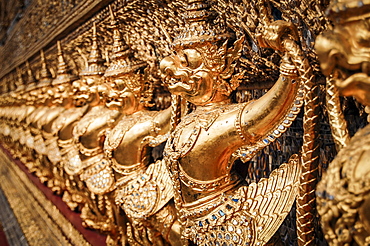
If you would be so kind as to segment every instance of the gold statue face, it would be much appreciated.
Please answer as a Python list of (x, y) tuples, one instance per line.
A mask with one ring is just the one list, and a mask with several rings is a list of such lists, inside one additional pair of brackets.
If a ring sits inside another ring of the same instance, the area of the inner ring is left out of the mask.
[(52, 89), (48, 90), (49, 95), (52, 97), (52, 103), (56, 105), (62, 104), (65, 99), (69, 98), (70, 94), (71, 96), (70, 85), (68, 84), (61, 84), (54, 86)]
[(222, 101), (226, 100), (232, 91), (236, 89), (240, 82), (238, 78), (243, 74), (233, 74), (236, 63), (240, 55), (244, 38), (242, 37), (235, 41), (231, 48), (228, 48), (228, 40), (216, 42), (208, 42), (196, 43), (188, 47), (177, 48), (176, 54), (165, 58), (160, 62), (160, 67), (164, 81), (171, 93), (181, 96), (196, 105), (204, 105), (208, 103)]
[(91, 93), (90, 89), (87, 85), (87, 84), (81, 81), (75, 81), (72, 86), (74, 103), (76, 107), (81, 107), (87, 104), (91, 95)]
[(184, 49), (186, 50), (181, 50), (175, 55), (165, 58), (160, 64), (162, 73), (165, 75), (165, 83), (172, 94), (180, 95), (187, 100), (197, 105), (203, 105), (212, 101), (216, 94), (217, 90), (215, 86), (215, 80), (211, 70), (206, 67), (201, 54), (195, 49)]
[(353, 96), (359, 101), (365, 105), (370, 105), (370, 96), (368, 92), (370, 89), (370, 77), (368, 76), (370, 71), (370, 41), (370, 19), (346, 22), (336, 26), (332, 31), (327, 32), (323, 35), (318, 37), (316, 43), (315, 47), (317, 51), (321, 65), (322, 70), (325, 75), (333, 74), (336, 80), (336, 85), (343, 96)]
[(104, 88), (104, 90), (102, 91), (101, 92), (105, 99), (105, 103), (106, 107), (112, 110), (116, 110), (120, 109), (123, 105), (123, 97), (121, 96), (122, 92), (122, 91), (117, 88), (116, 79), (112, 79), (114, 80), (111, 80), (103, 87), (100, 88), (102, 89)]
[(136, 112), (137, 100), (135, 94), (128, 89), (126, 88), (121, 94), (120, 96), (122, 101), (122, 105), (120, 109), (121, 112), (125, 114), (132, 114), (135, 110)]
[(118, 77), (111, 78), (107, 86), (106, 95), (106, 105), (109, 109), (118, 110), (125, 114), (131, 114), (134, 112), (136, 112), (140, 103), (138, 99), (140, 95), (141, 91), (139, 87), (133, 87), (131, 88), (127, 86), (128, 80), (130, 80), (130, 85), (136, 83), (141, 76), (135, 76), (138, 74), (127, 74), (122, 76)]
[(33, 91), (33, 96), (34, 94), (37, 98), (37, 103), (41, 104), (45, 104), (48, 99), (50, 99), (50, 95), (52, 94), (47, 91), (51, 88), (43, 86), (45, 87), (42, 87), (38, 89)]
[(40, 91), (38, 88), (34, 88), (36, 89), (31, 90), (27, 93), (24, 94), (26, 100), (29, 105), (32, 104), (37, 101), (38, 97), (39, 97)]

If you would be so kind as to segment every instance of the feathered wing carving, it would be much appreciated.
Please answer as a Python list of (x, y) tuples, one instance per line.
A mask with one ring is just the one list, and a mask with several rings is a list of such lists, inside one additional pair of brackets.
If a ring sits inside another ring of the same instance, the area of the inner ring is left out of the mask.
[(272, 172), (269, 178), (265, 179), (261, 179), (258, 183), (253, 183), (246, 188), (246, 202), (249, 206), (249, 210), (252, 216), (256, 214), (254, 218), (256, 227), (256, 243), (258, 242), (267, 243), (280, 226), (291, 209), (292, 206), (298, 193), (299, 179), (301, 172), (298, 156), (294, 155), (287, 164), (280, 165), (280, 168)]
[[(222, 195), (221, 204), (217, 205), (216, 202), (206, 202), (212, 206), (204, 211), (193, 212), (197, 210), (195, 207), (193, 211), (188, 210), (188, 218), (185, 224), (185, 237), (190, 239), (198, 245), (221, 245), (232, 242), (242, 245), (263, 245), (267, 243), (278, 229), (291, 209), (298, 193), (299, 184), (299, 180), (301, 173), (301, 167), (298, 155), (293, 155), (288, 163), (282, 165), (271, 173), (270, 177), (262, 179), (259, 182), (248, 185), (243, 185), (233, 192), (226, 192)], [(206, 213), (206, 215), (197, 217), (196, 213), (202, 214)]]

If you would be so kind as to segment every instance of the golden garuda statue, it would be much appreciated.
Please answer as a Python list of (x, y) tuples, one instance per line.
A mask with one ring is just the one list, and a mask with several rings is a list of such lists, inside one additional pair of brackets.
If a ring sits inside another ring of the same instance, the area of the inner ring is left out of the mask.
[(257, 151), (271, 143), (287, 129), (298, 113), (303, 103), (303, 86), (310, 81), (310, 66), (295, 41), (297, 33), (293, 24), (282, 21), (277, 21), (265, 26), (263, 38), (259, 39), (260, 45), (270, 47), (280, 51), (282, 55), (279, 77), (274, 86), (263, 96), (257, 100), (239, 104), (232, 104), (229, 97), (230, 93), (239, 85), (243, 72), (237, 70), (237, 61), (240, 56), (244, 38), (228, 31), (222, 19), (211, 8), (207, 1), (190, 0), (187, 5), (185, 15), (186, 23), (181, 32), (172, 45), (175, 54), (164, 58), (160, 65), (164, 80), (170, 92), (196, 105), (196, 110), (181, 118), (180, 123), (176, 126), (167, 142), (164, 153), (164, 158), (170, 172), (175, 191), (175, 202), (182, 228), (182, 238), (190, 240), (199, 245), (220, 245), (232, 243), (239, 245), (263, 245), (267, 243), (290, 210), (297, 194), (301, 168), (297, 157), (293, 156), (289, 162), (282, 165), (267, 178), (255, 183), (247, 184), (234, 172), (232, 159), (233, 153), (243, 146), (249, 151), (240, 152), (247, 160), (253, 157)]
[[(118, 109), (122, 114), (114, 128), (107, 134), (104, 144), (105, 155), (115, 172), (115, 183), (116, 191), (114, 195), (116, 204), (123, 210), (129, 219), (128, 228), (128, 241), (133, 245), (151, 244), (158, 245), (161, 240), (168, 241), (173, 245), (179, 245), (179, 227), (177, 221), (176, 211), (173, 205), (173, 188), (164, 162), (160, 161), (151, 164), (151, 149), (161, 144), (167, 139), (170, 126), (171, 108), (160, 111), (148, 110), (153, 106), (152, 99), (155, 80), (149, 72), (159, 68), (151, 68), (145, 63), (133, 57), (133, 52), (123, 40), (118, 28), (113, 31), (121, 50), (120, 63), (114, 65), (112, 70), (107, 71), (112, 80), (113, 86), (119, 89), (115, 98), (119, 99), (120, 105)], [(110, 107), (118, 107), (114, 103)]]
[[(326, 240), (333, 245), (370, 245), (368, 220), (367, 147), (366, 137), (368, 126), (361, 130), (350, 140), (342, 110), (349, 98), (339, 98), (339, 93), (344, 96), (354, 96), (367, 107), (363, 111), (370, 112), (368, 90), (369, 58), (368, 49), (370, 0), (338, 0), (329, 5), (329, 0), (302, 1), (288, 0), (273, 1), (195, 0), (163, 1), (82, 0), (63, 3), (37, 0), (28, 13), (34, 13), (24, 32), (9, 37), (13, 45), (0, 46), (0, 53), (8, 58), (6, 64), (0, 63), (0, 140), (13, 156), (20, 159), (28, 170), (65, 202), (80, 218), (83, 226), (106, 235), (106, 245), (291, 245), (297, 242), (299, 246), (321, 245), (323, 239), (316, 209), (320, 214)], [(69, 22), (57, 27), (54, 21), (63, 13)], [(37, 18), (44, 7), (48, 10), (42, 18)], [(317, 181), (325, 174), (315, 193)], [(34, 45), (26, 42), (39, 38)], [(19, 45), (14, 54), (8, 51)], [(325, 78), (327, 96), (324, 100)], [(341, 150), (333, 162), (336, 150)], [(23, 40), (13, 40), (16, 35)]]

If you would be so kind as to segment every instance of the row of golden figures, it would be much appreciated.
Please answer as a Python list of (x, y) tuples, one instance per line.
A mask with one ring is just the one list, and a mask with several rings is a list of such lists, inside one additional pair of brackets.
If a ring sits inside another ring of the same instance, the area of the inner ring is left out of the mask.
[[(125, 43), (112, 11), (113, 42), (109, 65), (102, 58), (94, 24), (91, 50), (86, 67), (76, 76), (71, 74), (63, 54), (62, 45), (58, 42), (58, 68), (54, 79), (51, 75), (44, 54), (40, 54), (42, 64), (39, 79), (35, 80), (28, 64), (27, 83), (23, 82), (23, 75), (18, 70), (18, 78), (3, 88), (0, 111), (2, 139), (14, 155), (65, 201), (72, 210), (80, 211), (84, 226), (109, 234), (106, 243), (113, 245), (281, 245), (273, 237), (295, 203), (297, 207), (298, 245), (316, 245), (314, 228), (316, 208), (321, 216), (321, 225), (329, 245), (370, 245), (368, 162), (368, 126), (361, 130), (350, 140), (341, 112), (337, 88), (345, 96), (354, 96), (365, 105), (369, 105), (369, 33), (370, 1), (360, 0), (333, 1), (326, 13), (336, 27), (317, 38), (316, 48), (323, 72), (327, 77), (327, 100), (333, 136), (339, 153), (316, 188), (318, 165), (318, 85), (306, 51), (301, 46), (298, 30), (294, 24), (280, 20), (263, 19), (260, 34), (255, 36), (259, 46), (274, 49), (281, 57), (278, 78), (270, 90), (258, 99), (241, 103), (232, 103), (230, 95), (240, 84), (245, 71), (238, 66), (246, 38), (239, 33), (234, 33), (222, 22), (215, 21), (216, 13), (208, 1), (189, 0), (184, 16), (185, 24), (171, 46), (173, 54), (162, 59), (158, 66), (136, 59), (130, 47)], [(265, 178), (248, 184), (234, 167), (235, 160), (248, 161), (286, 132), (302, 110), (304, 125), (303, 145), (300, 151)], [(162, 96), (163, 103), (171, 106), (153, 110), (154, 92), (164, 84), (172, 96)], [(161, 73), (161, 79), (156, 78), (152, 73)], [(315, 189), (318, 199), (315, 203)]]

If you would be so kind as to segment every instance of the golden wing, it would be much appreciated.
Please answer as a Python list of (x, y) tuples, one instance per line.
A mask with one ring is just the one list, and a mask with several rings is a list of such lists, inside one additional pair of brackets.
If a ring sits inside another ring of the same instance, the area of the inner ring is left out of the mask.
[[(207, 214), (199, 217), (195, 211), (199, 210), (199, 206), (191, 210), (187, 211), (187, 218), (184, 228), (184, 236), (198, 245), (212, 245), (210, 243), (217, 245), (233, 242), (239, 245), (262, 245), (266, 244), (278, 229), (291, 209), (297, 195), (301, 169), (298, 156), (294, 155), (287, 164), (283, 164), (277, 169), (272, 172), (269, 178), (263, 179), (257, 183), (253, 183), (248, 186), (242, 186), (233, 191), (224, 194), (210, 201), (211, 207), (207, 208), (203, 211), (197, 211), (200, 215), (205, 213)], [(221, 202), (219, 206), (213, 205)], [(203, 206), (208, 207), (203, 202)]]
[(278, 229), (291, 209), (292, 206), (298, 193), (299, 180), (301, 172), (298, 155), (293, 155), (287, 164), (283, 164), (277, 169), (272, 172), (269, 178), (263, 179), (257, 183), (253, 183), (247, 187), (245, 187), (245, 194), (246, 200), (245, 204), (248, 204), (250, 214), (255, 222), (256, 238), (255, 242), (267, 243)]

